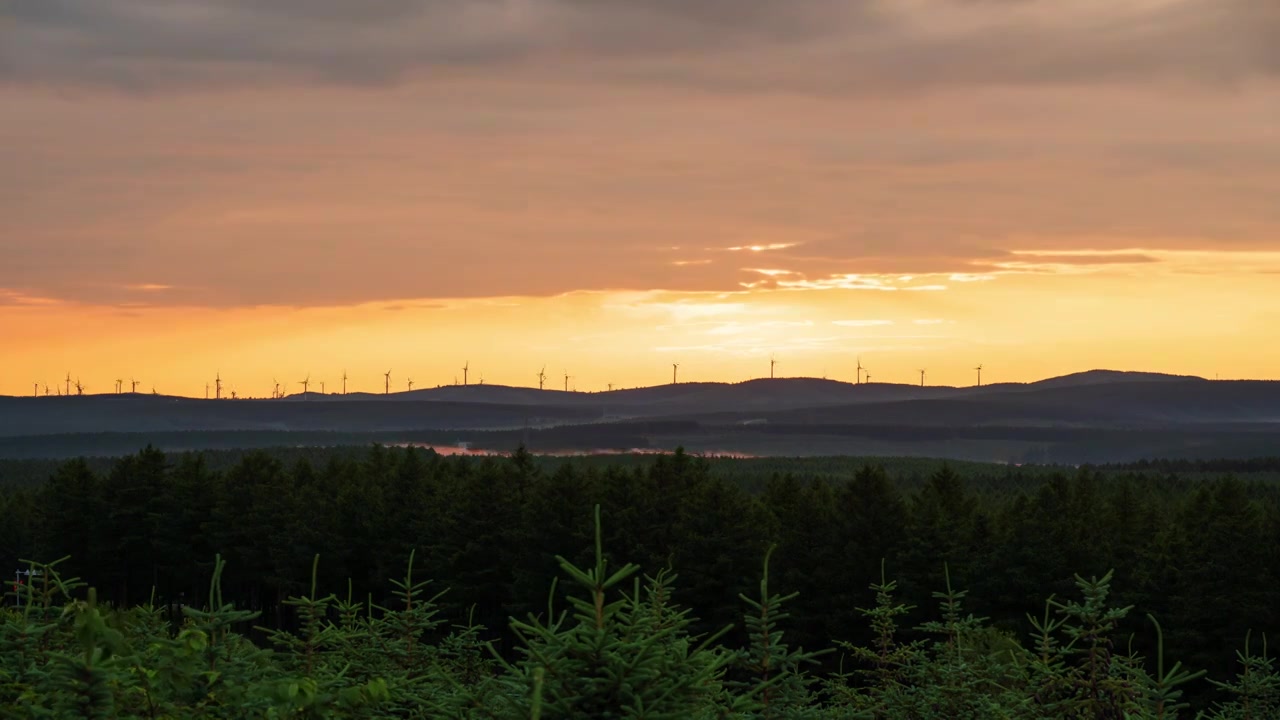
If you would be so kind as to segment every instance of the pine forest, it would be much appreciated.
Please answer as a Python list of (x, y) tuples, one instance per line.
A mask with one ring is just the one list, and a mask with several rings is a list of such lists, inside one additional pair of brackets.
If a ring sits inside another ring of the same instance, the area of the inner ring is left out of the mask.
[(726, 460), (685, 454), (636, 458), (543, 458), (520, 449), (505, 457), (444, 457), (426, 449), (375, 447), (166, 454), (149, 447), (131, 456), (37, 466), (0, 462), (0, 567), (10, 574), (0, 618), (0, 718), (589, 718), (954, 719), (1261, 720), (1280, 717), (1280, 679), (1270, 645), (1280, 624), (1280, 496), (1276, 461), (1060, 468), (877, 460)]

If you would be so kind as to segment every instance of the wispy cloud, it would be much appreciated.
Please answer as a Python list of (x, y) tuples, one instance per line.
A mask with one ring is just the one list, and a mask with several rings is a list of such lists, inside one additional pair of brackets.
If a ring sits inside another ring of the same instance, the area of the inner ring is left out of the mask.
[(833, 325), (848, 327), (868, 327), (893, 325), (894, 321), (890, 320), (876, 319), (860, 320), (836, 320), (832, 321)]
[(715, 335), (740, 335), (750, 333), (758, 333), (786, 329), (792, 329), (813, 327), (814, 323), (809, 320), (790, 321), (784, 320), (774, 320), (772, 321), (746, 322), (734, 321), (719, 324), (705, 331), (706, 334)]
[(62, 304), (60, 300), (53, 298), (44, 297), (17, 290), (5, 288), (0, 288), (0, 305), (21, 306), (45, 306)]
[(812, 279), (782, 280), (775, 281), (778, 289), (801, 290), (865, 290), (890, 292), (901, 291), (939, 291), (947, 289), (945, 285), (937, 284), (912, 285), (898, 282), (897, 276), (874, 276), (855, 274), (841, 274), (824, 278)]
[(733, 246), (722, 249), (731, 252), (750, 252), (757, 253), (771, 251), (780, 251), (795, 247), (800, 243), (769, 243), (767, 244), (760, 244)]

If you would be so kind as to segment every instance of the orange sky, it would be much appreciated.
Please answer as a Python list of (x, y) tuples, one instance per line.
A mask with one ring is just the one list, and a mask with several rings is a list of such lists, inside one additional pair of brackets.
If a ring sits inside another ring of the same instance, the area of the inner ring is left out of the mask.
[(1280, 53), (1280, 6), (1243, 0), (1158, 0), (997, 3), (956, 1), (604, 0), (379, 0), (362, 4), (317, 0), (83, 4), (55, 1), (0, 8), (0, 393), (25, 394), (70, 372), (97, 393), (132, 375), (161, 392), (199, 396), (217, 371), (242, 395), (269, 395), (273, 380), (324, 379), (332, 391), (345, 367), (355, 389), (379, 390), (387, 367), (399, 388), (451, 383), (465, 361), (487, 382), (532, 385), (544, 363), (557, 388), (567, 370), (578, 390), (668, 382), (675, 361), (682, 380), (737, 380), (766, 375), (773, 354), (780, 374), (850, 378), (859, 353), (876, 380), (903, 382), (970, 383), (979, 362), (986, 380), (1024, 380), (1096, 367), (1277, 378), (1280, 374)]

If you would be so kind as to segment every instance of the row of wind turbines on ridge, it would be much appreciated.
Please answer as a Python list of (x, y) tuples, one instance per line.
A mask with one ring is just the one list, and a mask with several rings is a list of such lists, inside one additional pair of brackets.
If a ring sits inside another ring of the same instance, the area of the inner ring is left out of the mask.
[[(224, 384), (219, 371), (212, 384), (205, 382), (205, 399), (223, 399)], [(56, 395), (70, 395), (73, 386), (77, 395), (84, 395), (85, 386), (77, 379), (73, 385), (69, 371), (65, 379), (65, 392), (55, 384)], [(324, 380), (313, 381), (309, 373), (305, 378), (295, 383), (301, 386), (304, 397), (311, 393), (310, 388), (314, 383), (319, 385), (321, 395), (327, 394)], [(868, 369), (863, 365), (859, 355), (856, 368), (857, 374), (856, 384), (870, 384), (872, 377)], [(278, 380), (273, 379), (272, 399), (280, 399), (290, 395)], [(547, 377), (545, 365), (537, 374), (539, 390), (544, 390)], [(390, 369), (384, 373), (384, 394), (390, 394), (392, 373)], [(462, 386), (469, 386), (469, 360), (462, 368)], [(342, 385), (341, 395), (347, 395), (349, 377), (345, 369), (341, 377)], [(672, 363), (672, 384), (678, 384), (678, 373), (681, 363)], [(776, 379), (777, 359), (770, 356), (770, 379)], [(563, 377), (565, 392), (569, 392), (572, 376), (566, 371)], [(123, 394), (124, 379), (116, 379), (115, 384), (115, 394)], [(983, 365), (979, 364), (974, 370), (977, 374), (977, 386), (981, 388)], [(926, 370), (922, 368), (917, 371), (920, 376), (920, 387), (926, 386)], [(141, 381), (130, 379), (131, 393), (136, 394)], [(41, 383), (34, 383), (33, 396), (40, 397)], [(416, 384), (410, 376), (405, 382), (410, 393)], [(46, 383), (43, 387), (43, 396), (50, 396), (49, 387)], [(237, 392), (231, 389), (229, 399), (239, 399)], [(608, 390), (613, 391), (614, 383), (608, 383)], [(455, 375), (453, 385), (458, 385), (458, 379)], [(478, 384), (484, 385), (483, 374)], [(153, 386), (151, 394), (157, 394)]]
[[(73, 382), (69, 371), (65, 378), (65, 388), (54, 384), (54, 392), (50, 392), (50, 386), (46, 383), (42, 386), (40, 382), (33, 383), (33, 396), (40, 397), (43, 388), (43, 396), (69, 396), (73, 394), (71, 391), (74, 386), (76, 396), (83, 395), (86, 388), (78, 378)], [(123, 379), (115, 379), (116, 394), (122, 393), (125, 382)], [(140, 381), (132, 379), (128, 382), (131, 386), (131, 392), (136, 393)]]
[[(862, 365), (860, 355), (857, 359), (856, 372), (856, 384), (871, 384), (871, 375), (868, 368)], [(977, 372), (977, 386), (982, 387), (982, 375), (983, 365), (981, 364), (972, 369)], [(922, 368), (917, 370), (920, 376), (920, 386), (925, 387), (927, 369)], [(777, 361), (771, 355), (770, 362), (770, 378), (775, 379), (775, 368)], [(674, 372), (679, 367), (679, 363), (673, 363), (673, 383), (675, 383), (676, 376)]]

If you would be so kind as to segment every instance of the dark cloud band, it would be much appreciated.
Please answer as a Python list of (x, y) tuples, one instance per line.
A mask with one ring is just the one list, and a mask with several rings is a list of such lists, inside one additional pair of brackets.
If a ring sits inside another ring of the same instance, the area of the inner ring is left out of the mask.
[(0, 79), (17, 84), (102, 86), (138, 90), (184, 89), (269, 82), (385, 83), (460, 67), (510, 66), (537, 58), (552, 58), (549, 73), (571, 73), (595, 62), (591, 72), (640, 82), (683, 83), (729, 91), (760, 89), (834, 93), (976, 83), (1098, 82), (1127, 79), (1182, 78), (1219, 83), (1280, 74), (1280, 4), (1261, 0), (1177, 0), (1134, 7), (1129, 3), (1072, 3), (935, 0), (907, 4), (888, 0), (361, 0), (111, 0), (18, 0), (0, 5), (5, 40), (0, 45)]

